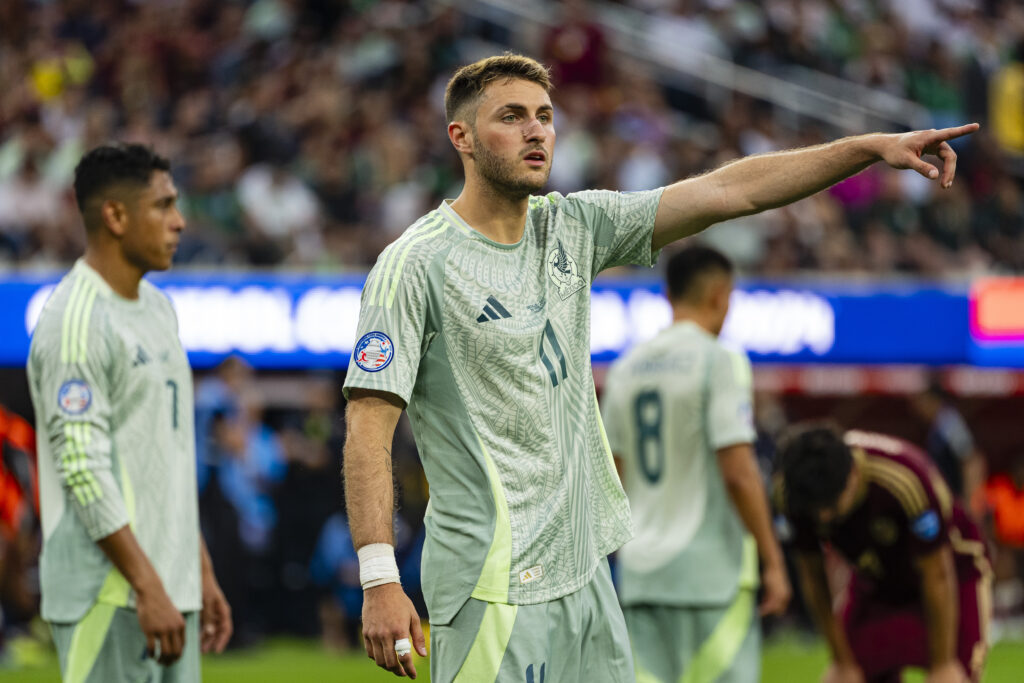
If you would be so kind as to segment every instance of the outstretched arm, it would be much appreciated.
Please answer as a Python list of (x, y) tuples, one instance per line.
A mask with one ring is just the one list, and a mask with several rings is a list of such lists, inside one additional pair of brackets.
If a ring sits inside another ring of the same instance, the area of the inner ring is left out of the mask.
[[(895, 134), (871, 134), (845, 138), (826, 144), (799, 149), (747, 157), (727, 164), (709, 173), (681, 181), (666, 188), (659, 205), (652, 242), (654, 249), (701, 231), (715, 223), (780, 207), (811, 195), (863, 170), (879, 160), (897, 169), (913, 169), (929, 179), (938, 179), (943, 189), (950, 186), (955, 175), (956, 155), (947, 141), (975, 132), (979, 124), (971, 123), (960, 127)], [(940, 161), (941, 169), (923, 160), (922, 155), (935, 155)]]
[[(393, 546), (393, 486), (391, 450), (395, 428), (402, 411), (400, 400), (392, 394), (352, 388), (346, 415), (347, 433), (344, 455), (344, 474), (347, 511), (352, 540), (357, 552), (369, 546), (375, 546), (372, 550), (387, 550), (386, 546)], [(392, 578), (374, 579), (381, 562), (394, 564), (393, 547), (390, 558), (381, 556), (364, 562), (365, 552), (360, 553), (361, 581), (364, 585), (363, 634), (367, 654), (380, 666), (399, 676), (417, 677), (410, 652), (400, 656), (396, 652), (396, 641), (412, 638), (418, 653), (425, 655), (425, 643), (418, 615), (412, 603), (402, 590), (395, 567)]]

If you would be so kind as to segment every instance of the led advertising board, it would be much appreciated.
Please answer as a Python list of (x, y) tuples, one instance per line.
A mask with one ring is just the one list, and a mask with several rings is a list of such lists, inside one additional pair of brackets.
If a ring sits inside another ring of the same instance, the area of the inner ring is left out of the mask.
[[(746, 350), (754, 362), (797, 363), (901, 363), (952, 364), (968, 362), (970, 308), (966, 290), (918, 284), (822, 284), (763, 282), (741, 282), (732, 296), (731, 310), (721, 337), (732, 345)], [(355, 338), (363, 275), (336, 275), (175, 271), (150, 277), (172, 300), (179, 317), (181, 339), (195, 368), (210, 367), (232, 352), (240, 354), (257, 368), (346, 368)], [(638, 341), (648, 338), (671, 322), (671, 311), (657, 280), (649, 279), (600, 279), (593, 285), (591, 350), (594, 363), (609, 362)], [(34, 324), (60, 274), (0, 275), (0, 366), (24, 365)]]

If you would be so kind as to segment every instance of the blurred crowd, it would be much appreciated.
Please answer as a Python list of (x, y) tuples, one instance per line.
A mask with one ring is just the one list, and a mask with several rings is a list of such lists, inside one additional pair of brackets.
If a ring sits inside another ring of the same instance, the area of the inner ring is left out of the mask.
[[(382, 248), (420, 215), (459, 191), (461, 168), (444, 132), (443, 87), (455, 66), (509, 48), (537, 56), (554, 69), (558, 138), (550, 188), (564, 192), (590, 187), (631, 190), (651, 188), (716, 166), (737, 156), (821, 142), (845, 133), (809, 119), (782, 116), (772, 104), (738, 95), (712, 98), (612, 50), (614, 28), (596, 20), (606, 8), (578, 0), (561, 3), (526, 2), (552, 24), (482, 19), (460, 2), (289, 0), (32, 0), (0, 3), (0, 252), (0, 262), (48, 266), (67, 264), (81, 252), (83, 239), (69, 189), (75, 164), (85, 149), (110, 139), (148, 142), (171, 159), (189, 227), (177, 258), (188, 265), (366, 269)], [(648, 32), (652, 54), (670, 63), (693, 59), (693, 49), (790, 79), (799, 65), (915, 101), (928, 110), (934, 126), (979, 119), (984, 130), (959, 147), (960, 180), (943, 193), (914, 175), (874, 168), (809, 201), (717, 229), (708, 234), (750, 275), (774, 275), (805, 271), (963, 275), (1024, 269), (1024, 192), (1024, 6), (1014, 0), (624, 0), (611, 6)]]

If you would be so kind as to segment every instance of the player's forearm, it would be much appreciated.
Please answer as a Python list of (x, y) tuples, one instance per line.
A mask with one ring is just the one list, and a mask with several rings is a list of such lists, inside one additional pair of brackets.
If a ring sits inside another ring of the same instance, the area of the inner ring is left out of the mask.
[(723, 472), (727, 492), (737, 513), (748, 532), (754, 537), (762, 562), (767, 566), (781, 567), (784, 563), (781, 549), (772, 530), (771, 517), (762, 480), (749, 446), (745, 446), (746, 452), (736, 457), (736, 463), (728, 473)]
[(929, 652), (931, 665), (935, 667), (946, 663), (956, 658), (956, 636), (958, 619), (957, 606), (957, 588), (955, 570), (953, 566), (951, 554), (947, 549), (941, 549), (928, 558), (922, 559), (919, 563), (922, 581), (922, 595), (923, 609), (928, 627)]
[(97, 544), (139, 596), (164, 590), (162, 581), (137, 541), (136, 537), (129, 526), (125, 526), (117, 531), (97, 541)]
[(834, 661), (845, 664), (856, 662), (842, 628), (833, 612), (831, 595), (824, 569), (823, 561), (820, 555), (799, 554), (796, 562), (798, 569), (804, 598), (812, 617), (828, 644)]
[(350, 437), (345, 447), (344, 469), (346, 504), (353, 544), (356, 549), (371, 543), (382, 543), (393, 544), (393, 483), (390, 451), (381, 444), (353, 443), (354, 439)]
[(809, 196), (863, 170), (881, 158), (880, 150), (885, 134), (869, 134), (845, 138), (823, 145), (746, 157), (717, 169), (708, 176), (708, 181), (718, 188), (725, 200), (720, 221), (779, 207)]
[(391, 451), (395, 426), (402, 410), (379, 398), (370, 396), (350, 401), (346, 415), (348, 435), (344, 452), (344, 477), (347, 512), (353, 545), (357, 550), (367, 544), (380, 543), (393, 544), (393, 518), (394, 496)]
[(652, 244), (655, 249), (701, 231), (716, 223), (782, 206), (813, 194), (857, 173), (879, 160), (888, 136), (880, 133), (842, 139), (823, 145), (746, 157), (727, 164), (707, 174), (680, 181), (666, 188), (659, 204)]
[(201, 575), (204, 582), (211, 579), (215, 581), (215, 574), (211, 557), (210, 557), (205, 540), (200, 532), (200, 553)]

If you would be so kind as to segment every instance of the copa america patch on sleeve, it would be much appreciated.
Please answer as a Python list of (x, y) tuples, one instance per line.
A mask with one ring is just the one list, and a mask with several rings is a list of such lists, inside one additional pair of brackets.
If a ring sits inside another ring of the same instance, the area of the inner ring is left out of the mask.
[(935, 510), (927, 510), (914, 520), (911, 525), (912, 532), (924, 541), (932, 541), (938, 536), (940, 529), (940, 523), (938, 515)]
[(379, 372), (388, 366), (394, 357), (394, 345), (390, 338), (382, 332), (374, 331), (363, 335), (357, 342), (353, 351), (353, 357), (357, 366), (361, 369), (368, 372)]
[(57, 398), (59, 407), (63, 412), (69, 415), (79, 415), (83, 413), (90, 407), (92, 399), (91, 389), (85, 381), (80, 379), (73, 379), (64, 382), (60, 387)]

